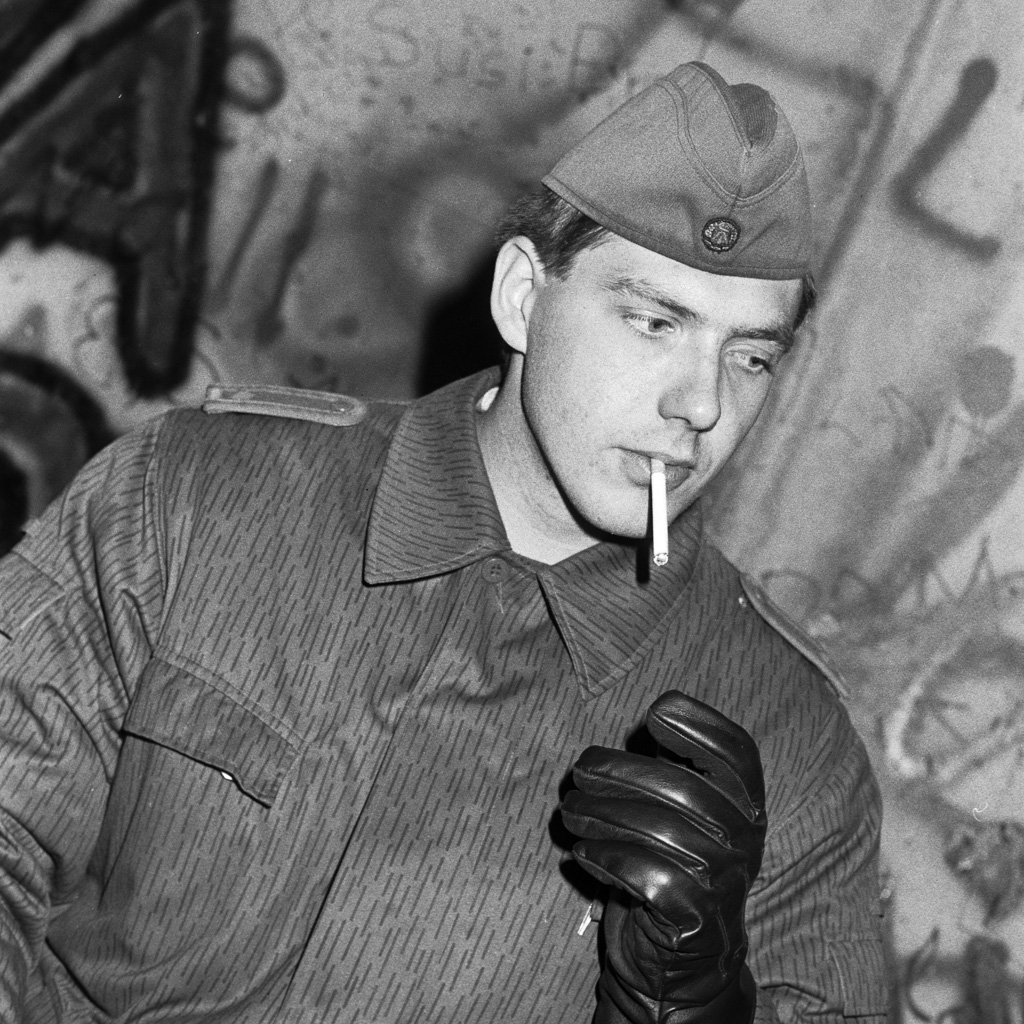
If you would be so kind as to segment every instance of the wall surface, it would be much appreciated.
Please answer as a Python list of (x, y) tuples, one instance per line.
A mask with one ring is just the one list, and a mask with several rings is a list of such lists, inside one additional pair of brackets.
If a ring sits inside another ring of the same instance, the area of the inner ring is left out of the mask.
[(886, 798), (885, 885), (895, 1020), (1017, 1022), (1024, 1004), (1024, 526), (1024, 395), (1016, 363), (1024, 353), (1024, 9), (1018, 0), (792, 0), (523, 0), (300, 0), (0, 0), (0, 547), (109, 439), (175, 403), (199, 401), (207, 383), (262, 381), (377, 396), (409, 397), (497, 358), (486, 306), (491, 230), (508, 201), (539, 178), (565, 147), (621, 101), (681, 60), (706, 59), (732, 81), (755, 80), (777, 95), (805, 144), (815, 208), (821, 300), (762, 420), (712, 497), (712, 522), (723, 547), (825, 646), (850, 689), (850, 707), (873, 755)]

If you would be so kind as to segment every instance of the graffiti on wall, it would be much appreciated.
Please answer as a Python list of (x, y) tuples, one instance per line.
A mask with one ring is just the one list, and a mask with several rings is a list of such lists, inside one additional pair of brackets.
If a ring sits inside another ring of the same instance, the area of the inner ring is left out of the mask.
[[(1024, 923), (1024, 820), (1019, 811), (1024, 779), (1024, 570), (997, 568), (979, 527), (1019, 481), (1024, 447), (1024, 402), (1014, 399), (1015, 359), (996, 345), (967, 347), (954, 369), (951, 394), (930, 403), (891, 384), (880, 388), (869, 408), (821, 419), (819, 436), (836, 458), (870, 466), (846, 512), (843, 536), (819, 572), (776, 569), (762, 574), (766, 590), (795, 614), (826, 647), (857, 697), (851, 710), (876, 759), (897, 854), (890, 857), (886, 895), (932, 926), (916, 948), (894, 958), (894, 1020), (954, 1024), (1017, 1020), (1010, 1008), (1024, 1006), (1019, 967), (1012, 954)], [(968, 576), (954, 580), (944, 567), (953, 553), (967, 545), (977, 550)]]
[(995, 88), (998, 76), (995, 63), (989, 58), (979, 58), (970, 62), (962, 69), (958, 90), (945, 114), (916, 151), (909, 162), (892, 182), (892, 194), (898, 209), (911, 219), (926, 233), (978, 260), (990, 260), (999, 252), (1000, 244), (997, 237), (976, 234), (958, 227), (923, 204), (919, 198), (921, 186), (966, 132), (971, 123)]
[[(118, 295), (118, 346), (130, 384), (140, 395), (160, 393), (181, 382), (187, 366), (202, 291), (207, 219), (212, 182), (228, 5), (179, 0), (154, 0), (136, 5), (94, 33), (82, 37), (37, 81), (20, 90), (13, 89), (10, 74), (53, 37), (49, 7), (26, 19), (8, 43), (15, 51), (13, 57), (0, 48), (0, 65), (7, 69), (9, 99), (0, 110), (0, 244), (23, 237), (42, 247), (57, 239), (108, 261), (115, 271)], [(64, 21), (82, 4), (65, 3), (58, 8)]]
[[(24, 4), (5, 9), (0, 38), (0, 249), (27, 241), (40, 252), (57, 241), (112, 268), (111, 335), (129, 391), (138, 396), (162, 395), (181, 383), (188, 368), (203, 289), (207, 224), (214, 169), (229, 5), (173, 0), (150, 0), (126, 6), (104, 24), (65, 34), (75, 41), (61, 50), (54, 43), (90, 13), (84, 0), (60, 0), (46, 5)], [(32, 349), (49, 328), (44, 309), (30, 306), (5, 342), (0, 374), (3, 396), (0, 420), (6, 499), (0, 509), (0, 532), (7, 547), (25, 514), (39, 511), (110, 434), (102, 412), (79, 381)]]

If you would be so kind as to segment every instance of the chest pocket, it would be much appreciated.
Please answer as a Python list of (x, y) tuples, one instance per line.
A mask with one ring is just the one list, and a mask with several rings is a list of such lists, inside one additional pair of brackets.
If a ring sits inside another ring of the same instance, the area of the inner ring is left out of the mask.
[(283, 723), (240, 693), (226, 680), (177, 656), (155, 657), (146, 667), (123, 727), (125, 732), (160, 745), (229, 775), (243, 792), (265, 806), (271, 806), (299, 750), (298, 736)]

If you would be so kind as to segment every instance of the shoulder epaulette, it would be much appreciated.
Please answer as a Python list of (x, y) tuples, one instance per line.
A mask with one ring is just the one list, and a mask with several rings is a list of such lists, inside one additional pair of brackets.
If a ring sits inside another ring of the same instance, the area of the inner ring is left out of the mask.
[(208, 387), (202, 410), (207, 413), (245, 413), (304, 420), (337, 426), (352, 426), (363, 420), (368, 412), (368, 405), (360, 399), (335, 393), (272, 385), (230, 386), (215, 385)]
[(819, 669), (840, 698), (845, 701), (849, 698), (850, 690), (838, 668), (820, 644), (781, 610), (748, 574), (741, 574), (740, 578), (743, 589), (750, 603), (763, 619)]

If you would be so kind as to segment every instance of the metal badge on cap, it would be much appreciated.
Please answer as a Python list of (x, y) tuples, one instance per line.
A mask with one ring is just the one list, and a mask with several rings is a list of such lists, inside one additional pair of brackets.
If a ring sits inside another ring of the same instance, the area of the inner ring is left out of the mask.
[(740, 228), (735, 222), (728, 218), (718, 217), (707, 220), (702, 230), (701, 237), (705, 248), (716, 253), (726, 252), (733, 248), (740, 236)]

